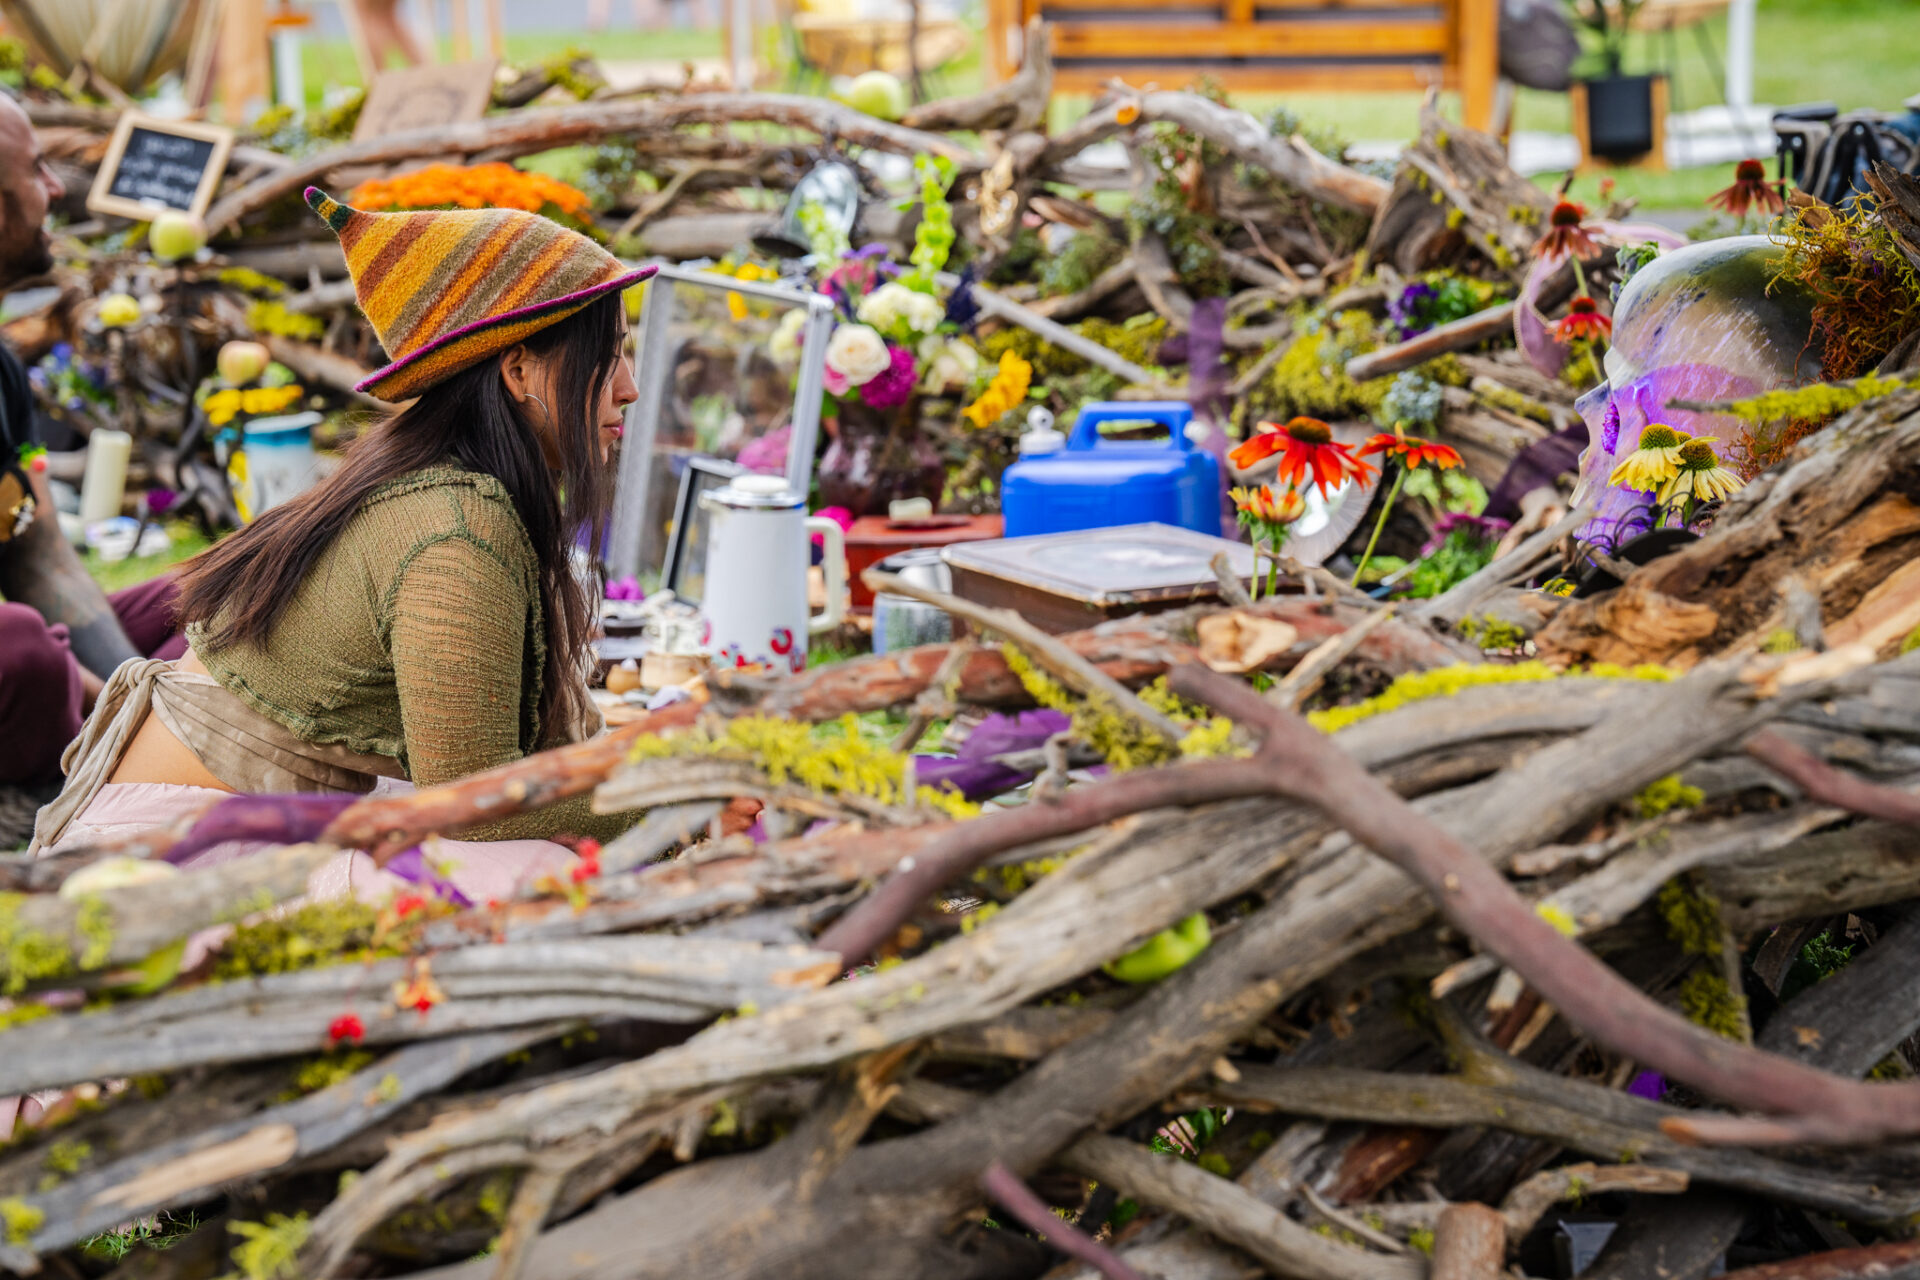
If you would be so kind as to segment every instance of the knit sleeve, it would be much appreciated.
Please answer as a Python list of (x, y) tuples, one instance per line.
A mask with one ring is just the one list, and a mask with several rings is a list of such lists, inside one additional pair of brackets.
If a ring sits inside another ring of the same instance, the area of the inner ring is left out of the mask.
[[(527, 583), (512, 567), (471, 540), (452, 538), (434, 543), (415, 553), (400, 571), (391, 596), (389, 642), (409, 774), (416, 787), (431, 787), (522, 758), (522, 686), (526, 676)], [(607, 839), (625, 829), (638, 815), (594, 815), (589, 808), (590, 796), (581, 796), (556, 806), (458, 832), (466, 840), (545, 838), (568, 834)]]

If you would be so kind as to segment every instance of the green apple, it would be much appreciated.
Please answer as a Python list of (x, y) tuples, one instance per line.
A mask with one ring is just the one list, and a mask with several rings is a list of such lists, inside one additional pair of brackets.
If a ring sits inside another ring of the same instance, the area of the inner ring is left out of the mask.
[(257, 380), (266, 370), (271, 359), (269, 349), (264, 345), (254, 341), (235, 340), (224, 343), (217, 357), (217, 367), (220, 375), (229, 385), (237, 387)]
[(1104, 968), (1109, 975), (1123, 981), (1136, 984), (1156, 981), (1178, 970), (1207, 948), (1211, 940), (1210, 925), (1204, 912), (1196, 912), (1173, 926), (1158, 933), (1134, 950), (1108, 963)]
[(137, 322), (142, 314), (139, 302), (130, 295), (123, 293), (115, 293), (102, 298), (99, 309), (99, 318), (102, 325), (109, 328), (123, 327)]
[(193, 257), (207, 242), (207, 231), (198, 219), (180, 211), (167, 211), (156, 217), (149, 228), (148, 238), (150, 247), (155, 256), (165, 262), (174, 262)]
[(883, 120), (897, 121), (906, 114), (911, 104), (907, 88), (896, 76), (881, 70), (871, 70), (856, 77), (848, 87), (844, 96), (845, 102), (854, 109)]

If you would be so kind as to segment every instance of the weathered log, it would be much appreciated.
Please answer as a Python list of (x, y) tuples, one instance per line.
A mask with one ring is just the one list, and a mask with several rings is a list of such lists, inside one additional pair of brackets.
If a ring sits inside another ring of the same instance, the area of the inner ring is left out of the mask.
[(1442, 118), (1430, 100), (1421, 111), (1421, 138), (1403, 154), (1389, 195), (1382, 203), (1366, 242), (1369, 259), (1390, 263), (1403, 275), (1456, 264), (1472, 252), (1517, 282), (1528, 267), (1532, 251), (1552, 204), (1552, 196), (1513, 172), (1500, 141)]
[(911, 108), (900, 122), (906, 128), (936, 132), (1027, 131), (1044, 126), (1052, 95), (1053, 72), (1050, 28), (1036, 17), (1028, 23), (1023, 37), (1025, 53), (1020, 69), (1008, 80), (974, 95), (933, 101)]
[(1497, 304), (1474, 314), (1430, 329), (1402, 342), (1354, 357), (1346, 365), (1347, 376), (1357, 381), (1393, 374), (1420, 364), (1446, 353), (1470, 348), (1511, 328), (1514, 303)]
[(1494, 1280), (1502, 1274), (1507, 1240), (1505, 1220), (1498, 1211), (1477, 1202), (1448, 1205), (1439, 1215), (1435, 1229), (1432, 1265), (1429, 1273), (1431, 1280)]

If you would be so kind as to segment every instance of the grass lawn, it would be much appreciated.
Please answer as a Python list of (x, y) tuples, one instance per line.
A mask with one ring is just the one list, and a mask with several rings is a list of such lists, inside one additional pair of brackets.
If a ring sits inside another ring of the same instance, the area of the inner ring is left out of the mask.
[(196, 526), (183, 522), (168, 525), (168, 532), (173, 541), (168, 551), (159, 555), (128, 558), (112, 562), (102, 561), (98, 555), (90, 550), (83, 553), (83, 560), (90, 574), (103, 590), (110, 593), (147, 581), (211, 545), (210, 541)]
[[(1762, 0), (1757, 13), (1755, 91), (1758, 102), (1779, 105), (1831, 99), (1843, 110), (1870, 106), (1891, 110), (1920, 89), (1920, 62), (1912, 55), (1920, 24), (1920, 0)], [(670, 62), (722, 55), (718, 31), (677, 29), (651, 33), (619, 29), (602, 32), (515, 33), (506, 38), (508, 61), (529, 61), (583, 46), (605, 61), (653, 60)], [(1410, 138), (1417, 132), (1418, 94), (1346, 94), (1242, 95), (1235, 102), (1259, 115), (1282, 101), (1308, 121), (1329, 124), (1349, 140), (1384, 141)], [(1674, 110), (1689, 110), (1723, 101), (1716, 74), (1691, 31), (1672, 36), (1635, 36), (1630, 40), (1627, 70), (1662, 69), (1672, 75)], [(1729, 180), (1725, 165), (1663, 174), (1624, 170), (1616, 175), (1618, 195), (1637, 198), (1644, 208), (1694, 209)], [(316, 102), (323, 85), (358, 83), (353, 60), (345, 41), (309, 41), (305, 53), (307, 81)], [(1565, 133), (1572, 127), (1566, 96), (1523, 90), (1516, 99), (1515, 128)], [(935, 94), (967, 93), (984, 86), (986, 75), (977, 43), (968, 55), (936, 73), (929, 86)], [(1085, 112), (1089, 99), (1065, 95), (1055, 102), (1054, 121), (1059, 126)], [(1717, 60), (1725, 56), (1725, 16), (1704, 24)]]

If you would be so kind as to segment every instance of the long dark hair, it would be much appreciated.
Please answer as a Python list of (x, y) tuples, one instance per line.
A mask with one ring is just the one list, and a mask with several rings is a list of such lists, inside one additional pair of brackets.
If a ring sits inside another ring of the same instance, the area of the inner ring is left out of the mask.
[(597, 445), (595, 410), (621, 352), (621, 296), (613, 291), (570, 317), (530, 334), (523, 343), (535, 356), (558, 352), (551, 405), (561, 460), (557, 484), (530, 423), (507, 391), (496, 359), (488, 358), (427, 389), (412, 405), (371, 429), (349, 449), (340, 468), (324, 482), (272, 510), (194, 559), (180, 582), (179, 619), (208, 625), (203, 639), (210, 648), (265, 642), (319, 556), (340, 535), (371, 493), (386, 481), (448, 461), (499, 480), (509, 493), (537, 556), (547, 644), (540, 711), (542, 740), (551, 742), (585, 710), (578, 667), (591, 637), (591, 609), (586, 590), (571, 568), (570, 551), (581, 529), (589, 529), (596, 547), (604, 530), (611, 488)]

